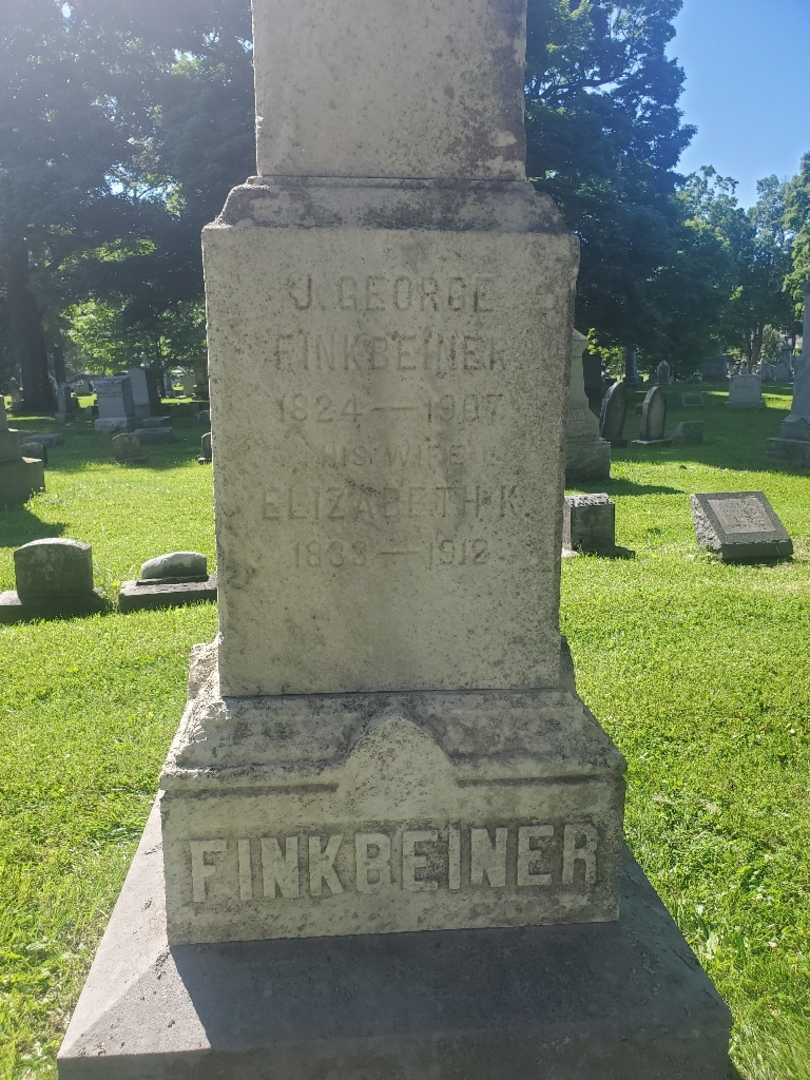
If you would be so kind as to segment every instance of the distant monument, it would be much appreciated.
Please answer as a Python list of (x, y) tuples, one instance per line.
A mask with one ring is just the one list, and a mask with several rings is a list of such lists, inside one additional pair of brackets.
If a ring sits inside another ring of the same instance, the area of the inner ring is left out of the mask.
[(566, 483), (570, 485), (579, 481), (610, 478), (611, 452), (610, 444), (600, 436), (598, 419), (591, 410), (586, 393), (583, 374), (583, 354), (587, 342), (583, 335), (574, 330), (572, 341), (570, 387), (566, 428)]
[(805, 295), (805, 300), (802, 357), (794, 380), (794, 393), (791, 411), (782, 424), (779, 437), (769, 440), (768, 451), (770, 457), (802, 467), (810, 467), (810, 288)]
[(558, 212), (526, 179), (523, 104), (527, 0), (436, 0), (417, 2), (253, 0), (260, 176), (231, 192), (222, 215), (204, 233), (219, 580), (219, 636), (193, 653), (187, 708), (160, 778), (161, 795), (60, 1052), (62, 1076), (315, 1080), (536, 1079), (721, 1080), (727, 1069), (730, 1016), (623, 843), (624, 760), (578, 696), (559, 622), (566, 400), (578, 251)]

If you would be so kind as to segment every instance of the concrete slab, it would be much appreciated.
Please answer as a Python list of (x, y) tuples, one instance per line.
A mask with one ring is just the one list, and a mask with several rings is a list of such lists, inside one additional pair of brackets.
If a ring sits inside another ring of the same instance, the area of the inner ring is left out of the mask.
[(123, 612), (181, 606), (199, 602), (217, 602), (217, 575), (212, 575), (203, 581), (189, 582), (176, 582), (157, 585), (139, 585), (137, 581), (127, 581), (122, 584), (118, 599), (119, 610)]
[(160, 829), (156, 805), (58, 1056), (60, 1080), (230, 1080), (555, 1080), (726, 1080), (730, 1015), (636, 863), (628, 856), (623, 882), (623, 913), (619, 923), (508, 930), (464, 931), (167, 947)]

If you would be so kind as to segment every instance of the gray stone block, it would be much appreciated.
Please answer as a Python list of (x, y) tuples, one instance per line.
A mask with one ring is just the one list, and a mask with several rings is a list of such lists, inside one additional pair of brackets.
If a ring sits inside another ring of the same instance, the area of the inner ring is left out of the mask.
[(59, 1053), (59, 1080), (364, 1080), (726, 1080), (730, 1015), (642, 872), (628, 854), (622, 880), (622, 915), (619, 923), (496, 930), (442, 932), (169, 947), (166, 936), (160, 829), (155, 807)]
[(615, 549), (615, 505), (605, 493), (565, 497), (563, 523), (563, 550), (573, 552), (580, 552), (584, 554), (612, 554)]
[(773, 561), (792, 557), (793, 543), (763, 492), (725, 492), (692, 495), (692, 512), (698, 543), (728, 562), (748, 562)]
[(182, 606), (199, 602), (217, 602), (217, 579), (215, 574), (205, 580), (196, 582), (179, 582), (160, 584), (141, 584), (136, 581), (127, 581), (122, 584), (118, 599), (119, 610), (124, 612)]

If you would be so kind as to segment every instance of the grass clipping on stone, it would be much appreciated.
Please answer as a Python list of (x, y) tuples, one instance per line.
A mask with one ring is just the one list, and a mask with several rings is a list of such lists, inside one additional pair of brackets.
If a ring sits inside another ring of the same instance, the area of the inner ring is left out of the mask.
[[(635, 560), (583, 558), (564, 561), (563, 628), (573, 649), (581, 694), (628, 759), (627, 835), (632, 848), (735, 1014), (734, 1060), (745, 1080), (807, 1080), (810, 1076), (810, 738), (810, 477), (769, 469), (765, 446), (791, 402), (786, 392), (769, 394), (763, 412), (728, 412), (721, 393), (708, 395), (706, 410), (672, 411), (668, 425), (698, 416), (707, 423), (705, 445), (615, 452), (612, 482), (591, 488), (609, 491), (617, 505), (617, 542), (636, 551)], [(215, 609), (206, 606), (0, 627), (0, 1078), (55, 1077), (55, 1054), (155, 794), (159, 770), (183, 709), (188, 649), (215, 633)], [(0, 589), (13, 588), (12, 548), (40, 536), (62, 535), (88, 541), (94, 548), (96, 582), (111, 595), (149, 557), (171, 550), (200, 550), (214, 563), (210, 468), (195, 464), (202, 429), (177, 419), (178, 443), (150, 450), (146, 465), (123, 467), (113, 463), (110, 440), (77, 423), (51, 455), (46, 492), (19, 511), (0, 513)], [(693, 492), (764, 489), (795, 542), (795, 561), (771, 566), (725, 566), (696, 548), (688, 499)], [(53, 423), (20, 421), (14, 425), (30, 431), (53, 428)]]

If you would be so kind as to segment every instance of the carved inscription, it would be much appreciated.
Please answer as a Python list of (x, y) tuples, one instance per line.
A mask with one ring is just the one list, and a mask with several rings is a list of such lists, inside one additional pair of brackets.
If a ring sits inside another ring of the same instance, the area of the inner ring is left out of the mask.
[(292, 276), (279, 286), (282, 315), (267, 344), (266, 360), (279, 382), (270, 420), (296, 439), (297, 476), (276, 475), (263, 494), (263, 517), (268, 529), (283, 537), (287, 560), (297, 569), (337, 571), (418, 559), (428, 570), (483, 567), (499, 555), (488, 529), (504, 519), (527, 515), (532, 495), (508, 480), (513, 463), (499, 459), (497, 429), (510, 423), (509, 357), (498, 336), (499, 283), (491, 276), (421, 276), (395, 271), (365, 276), (344, 274), (330, 280), (314, 273)]
[(458, 823), (441, 826), (370, 826), (354, 832), (329, 831), (254, 838), (193, 840), (189, 842), (191, 891), (194, 903), (203, 904), (231, 898), (246, 901), (325, 899), (345, 893), (378, 894), (388, 891), (417, 892), (566, 888), (586, 893), (599, 881), (599, 832), (592, 823), (536, 823), (496, 826), (470, 826)]
[(709, 500), (709, 504), (717, 516), (719, 523), (727, 534), (736, 535), (753, 532), (758, 533), (776, 531), (770, 518), (758, 500), (749, 498)]

